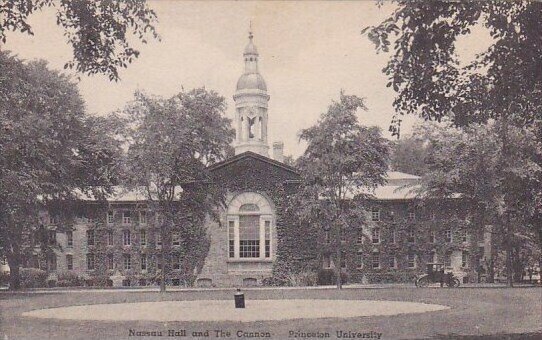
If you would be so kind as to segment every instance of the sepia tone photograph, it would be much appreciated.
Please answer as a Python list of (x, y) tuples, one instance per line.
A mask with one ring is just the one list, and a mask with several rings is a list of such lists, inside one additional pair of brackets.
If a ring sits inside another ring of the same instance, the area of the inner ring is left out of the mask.
[(59, 0), (0, 0), (0, 340), (35, 339), (404, 339), (506, 340), (542, 339), (542, 1), (440, 1), (434, 0), (292, 1)]

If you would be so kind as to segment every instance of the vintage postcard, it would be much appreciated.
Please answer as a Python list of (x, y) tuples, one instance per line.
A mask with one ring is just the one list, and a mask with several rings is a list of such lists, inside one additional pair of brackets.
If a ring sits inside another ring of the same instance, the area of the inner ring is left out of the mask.
[(533, 1), (321, 1), (3, 0), (0, 4), (0, 339), (542, 339), (542, 39), (542, 3)]

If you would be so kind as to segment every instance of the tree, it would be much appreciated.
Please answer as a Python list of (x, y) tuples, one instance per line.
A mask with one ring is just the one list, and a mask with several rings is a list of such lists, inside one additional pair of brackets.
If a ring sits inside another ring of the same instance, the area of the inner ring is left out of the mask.
[(153, 25), (157, 20), (155, 12), (148, 7), (145, 0), (132, 0), (124, 1), (120, 0), (104, 1), (83, 0), (69, 1), (41, 0), (12, 0), (0, 2), (0, 39), (4, 44), (7, 39), (7, 31), (18, 31), (32, 35), (33, 31), (28, 21), (30, 15), (45, 8), (54, 7), (56, 11), (56, 24), (63, 27), (68, 41), (73, 49), (73, 59), (65, 64), (65, 68), (74, 68), (78, 72), (90, 75), (100, 73), (107, 75), (110, 80), (119, 80), (118, 70), (125, 67), (139, 56), (139, 51), (133, 48), (129, 40), (130, 33), (138, 38), (141, 42), (146, 43), (149, 37), (159, 38)]
[(206, 215), (213, 216), (215, 207), (220, 204), (223, 197), (222, 192), (211, 184), (205, 168), (210, 165), (224, 158), (233, 139), (234, 133), (230, 126), (230, 120), (224, 117), (225, 99), (214, 92), (199, 88), (187, 92), (183, 90), (178, 94), (168, 99), (136, 93), (134, 101), (124, 110), (131, 118), (132, 126), (128, 134), (131, 144), (128, 149), (127, 162), (128, 183), (133, 187), (141, 189), (155, 213), (163, 217), (160, 227), (163, 242), (162, 251), (162, 268), (161, 291), (165, 291), (167, 246), (168, 231), (175, 225), (186, 231), (196, 226), (195, 232), (199, 235)]
[[(388, 86), (392, 87), (397, 94), (394, 104), (397, 114), (416, 114), (427, 120), (441, 121), (446, 116), (454, 126), (463, 127), (478, 123), (487, 123), (494, 119), (499, 145), (494, 145), (500, 152), (497, 178), (504, 179), (513, 167), (509, 160), (515, 159), (513, 143), (516, 136), (508, 131), (526, 128), (537, 142), (535, 154), (539, 154), (541, 139), (542, 109), (542, 41), (540, 37), (542, 4), (534, 1), (512, 2), (421, 2), (399, 1), (397, 8), (391, 16), (376, 27), (368, 27), (363, 30), (375, 44), (377, 51), (389, 51), (393, 40), (393, 54), (383, 71), (389, 78)], [(474, 27), (484, 27), (491, 37), (488, 49), (476, 55), (472, 61), (467, 60), (457, 53), (456, 47), (458, 40), (470, 36)], [(503, 200), (498, 223), (503, 226), (516, 211), (513, 187), (500, 186), (491, 189), (501, 191)], [(519, 211), (520, 216), (539, 216), (542, 209), (539, 192), (533, 194), (536, 212)], [(390, 129), (398, 134), (400, 120), (396, 116)], [(533, 217), (529, 225), (540, 225), (540, 219)], [(511, 286), (511, 257), (507, 263)], [(539, 156), (534, 160), (538, 166), (542, 166), (542, 161)], [(509, 244), (508, 255), (512, 252)]]
[[(542, 154), (539, 143), (530, 129), (509, 126), (508, 151), (506, 158), (500, 138), (500, 125), (495, 122), (491, 122), (485, 125), (474, 124), (463, 129), (445, 128), (436, 126), (426, 127), (423, 136), (429, 144), (428, 153), (428, 171), (422, 178), (422, 186), (420, 192), (427, 201), (439, 201), (460, 195), (464, 208), (475, 222), (472, 226), (480, 228), (491, 224), (494, 228), (495, 241), (500, 242), (506, 253), (506, 266), (508, 281), (512, 283), (514, 264), (521, 260), (515, 254), (525, 253), (529, 245), (541, 247), (540, 230), (531, 222), (538, 212), (539, 204), (536, 197), (540, 194), (540, 180), (542, 176), (542, 168), (538, 163), (538, 159)], [(534, 254), (541, 252), (529, 251)]]
[(74, 83), (66, 76), (48, 69), (44, 61), (33, 62), (26, 64), (4, 52), (0, 52), (0, 67), (3, 71), (0, 77), (0, 159), (0, 254), (7, 258), (10, 269), (11, 289), (18, 289), (20, 285), (19, 270), (25, 251), (33, 250), (32, 239), (40, 228), (39, 212), (45, 209), (56, 208), (55, 214), (69, 216), (69, 209), (65, 203), (77, 199), (77, 192), (90, 193), (100, 199), (110, 193), (121, 144), (115, 140), (112, 121), (106, 118), (94, 118), (86, 115), (83, 102)]
[(356, 96), (346, 95), (341, 92), (339, 102), (333, 102), (315, 126), (301, 131), (300, 138), (308, 143), (307, 149), (297, 162), (304, 182), (299, 194), (303, 196), (300, 212), (303, 218), (319, 224), (333, 234), (336, 255), (337, 285), (341, 289), (340, 271), (342, 255), (341, 243), (345, 233), (360, 225), (359, 222), (365, 218), (361, 204), (351, 204), (351, 198), (363, 196), (363, 189), (371, 189), (383, 183), (388, 166), (389, 150), (388, 144), (377, 127), (362, 127), (358, 122), (356, 116), (358, 109), (366, 110), (363, 99)]
[[(449, 117), (456, 126), (465, 126), (471, 123), (482, 122), (492, 119), (500, 120), (504, 118), (517, 125), (531, 126), (541, 119), (542, 92), (542, 40), (539, 33), (542, 28), (542, 23), (539, 19), (542, 12), (542, 3), (533, 1), (513, 2), (462, 2), (426, 1), (398, 1), (398, 6), (391, 16), (375, 27), (367, 27), (363, 31), (375, 44), (377, 51), (387, 52), (392, 48), (393, 52), (387, 65), (382, 71), (389, 77), (389, 84), (397, 94), (394, 105), (398, 114), (417, 114), (426, 120), (440, 120), (444, 117)], [(470, 62), (457, 53), (456, 46), (459, 39), (469, 36), (475, 27), (485, 27), (492, 39), (487, 50), (479, 54)]]
[(416, 128), (411, 136), (397, 140), (391, 145), (391, 156), (390, 165), (393, 170), (416, 175), (421, 176), (427, 172), (426, 158), (427, 154), (427, 147), (424, 140), (420, 138)]

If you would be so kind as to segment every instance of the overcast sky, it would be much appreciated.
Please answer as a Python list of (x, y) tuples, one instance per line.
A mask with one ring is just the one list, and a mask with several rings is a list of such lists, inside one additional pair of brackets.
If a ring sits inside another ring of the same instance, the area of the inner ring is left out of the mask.
[[(136, 88), (157, 95), (170, 96), (179, 91), (182, 85), (185, 89), (203, 86), (216, 91), (228, 99), (228, 117), (233, 118), (234, 103), (232, 98), (237, 80), (243, 71), (242, 53), (247, 41), (249, 22), (253, 22), (254, 41), (260, 54), (259, 70), (266, 80), (270, 96), (269, 109), (269, 142), (280, 140), (285, 141), (285, 154), (300, 155), (304, 148), (297, 140), (299, 130), (313, 125), (333, 100), (338, 98), (340, 90), (366, 98), (369, 112), (360, 112), (359, 119), (362, 124), (380, 126), (385, 136), (390, 137), (387, 131), (393, 112), (392, 103), (395, 93), (384, 86), (387, 81), (381, 71), (387, 60), (387, 55), (376, 55), (373, 44), (359, 33), (365, 26), (380, 23), (393, 9), (390, 3), (379, 9), (373, 1), (359, 2), (207, 2), (151, 1), (150, 6), (157, 12), (158, 20), (157, 29), (162, 38), (161, 42), (151, 41), (146, 45), (137, 45), (141, 52), (140, 57), (125, 70), (120, 71), (121, 82), (115, 83), (102, 76), (81, 77), (78, 84), (90, 114), (105, 114), (123, 107), (132, 97)], [(8, 32), (7, 48), (25, 59), (41, 58), (47, 60), (52, 68), (60, 69), (72, 56), (71, 48), (67, 45), (61, 29), (55, 25), (54, 11), (49, 10), (32, 15), (31, 22), (36, 36)], [(414, 119), (407, 119), (402, 132), (408, 132)]]

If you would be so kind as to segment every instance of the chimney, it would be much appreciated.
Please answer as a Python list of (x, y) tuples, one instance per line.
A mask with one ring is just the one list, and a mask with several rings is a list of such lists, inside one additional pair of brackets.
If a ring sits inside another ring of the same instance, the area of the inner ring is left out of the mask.
[(284, 161), (283, 148), (284, 150), (284, 143), (282, 142), (274, 142), (273, 145), (273, 159), (277, 161), (282, 162)]

